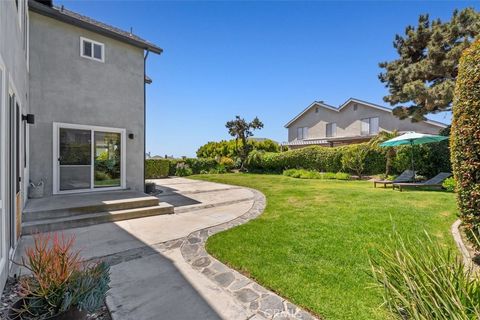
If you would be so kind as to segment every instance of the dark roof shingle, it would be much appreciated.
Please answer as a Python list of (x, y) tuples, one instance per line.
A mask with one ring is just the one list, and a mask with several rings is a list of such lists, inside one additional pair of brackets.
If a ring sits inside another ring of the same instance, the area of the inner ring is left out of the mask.
[(159, 54), (164, 50), (154, 44), (134, 34), (96, 20), (69, 10), (62, 7), (50, 6), (37, 2), (39, 1), (29, 0), (29, 6), (30, 10), (62, 21), (68, 23), (102, 34), (144, 49), (149, 50), (155, 53)]

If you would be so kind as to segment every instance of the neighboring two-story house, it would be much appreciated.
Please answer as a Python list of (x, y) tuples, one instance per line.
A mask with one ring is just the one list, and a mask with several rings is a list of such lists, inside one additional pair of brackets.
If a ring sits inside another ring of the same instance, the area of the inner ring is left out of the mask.
[(22, 211), (27, 200), (29, 181), (44, 182), (44, 196), (70, 193), (128, 189), (144, 192), (145, 122), (145, 84), (152, 81), (144, 74), (148, 52), (161, 54), (161, 48), (135, 35), (65, 9), (53, 6), (52, 0), (1, 0), (0, 5), (0, 253), (0, 293), (6, 278), (9, 261), (21, 232)]
[(324, 103), (324, 101), (314, 102), (284, 126), (288, 129), (288, 141), (287, 146), (292, 149), (299, 148), (311, 145), (329, 146), (333, 146), (364, 142), (369, 140), (381, 131), (386, 131), (391, 132), (395, 130), (401, 133), (409, 131), (413, 131), (430, 134), (438, 134), (440, 130), (447, 127), (447, 125), (436, 121), (429, 120), (417, 122), (412, 122), (408, 119), (402, 120), (393, 115), (391, 109), (371, 103), (352, 98), (350, 98), (338, 108)]

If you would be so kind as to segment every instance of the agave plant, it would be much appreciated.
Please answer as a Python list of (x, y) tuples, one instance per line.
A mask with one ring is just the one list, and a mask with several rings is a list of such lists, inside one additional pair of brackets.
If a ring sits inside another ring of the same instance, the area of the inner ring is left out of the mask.
[(376, 257), (370, 256), (371, 267), (376, 285), (382, 292), (384, 303), (395, 317), (402, 319), (428, 320), (439, 319), (466, 320), (480, 319), (480, 280), (476, 274), (466, 267), (455, 251), (443, 247), (430, 238), (427, 233), (425, 239), (405, 240), (395, 233), (391, 242), (385, 249), (379, 251)]
[(109, 265), (103, 262), (91, 263), (83, 261), (80, 257), (80, 252), (73, 249), (75, 237), (67, 237), (63, 234), (40, 234), (34, 236), (34, 246), (26, 249), (25, 257), (19, 265), (29, 270), (31, 274), (20, 279), (21, 294), (23, 298), (22, 306), (17, 312), (24, 319), (43, 319), (63, 313), (72, 309), (87, 312), (94, 312), (102, 305), (109, 287)]

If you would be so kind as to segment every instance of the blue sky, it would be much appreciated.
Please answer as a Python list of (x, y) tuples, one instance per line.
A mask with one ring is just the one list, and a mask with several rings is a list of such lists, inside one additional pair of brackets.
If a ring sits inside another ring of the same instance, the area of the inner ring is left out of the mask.
[[(286, 140), (287, 132), (283, 126), (313, 101), (318, 100), (337, 106), (352, 97), (384, 105), (382, 98), (388, 91), (378, 80), (379, 62), (397, 58), (392, 44), (396, 32), (402, 34), (407, 24), (416, 24), (419, 14), (429, 13), (431, 17), (448, 20), (455, 8), (473, 7), (478, 9), (478, 2), (434, 2), (430, 1), (380, 2), (341, 1), (335, 2), (277, 2), (269, 1), (259, 2), (133, 1), (56, 1), (54, 3), (126, 30), (133, 28), (134, 33), (162, 47), (165, 52), (160, 56), (151, 54), (148, 60), (148, 75), (154, 80), (147, 90), (147, 151), (158, 155), (193, 156), (200, 145), (213, 140), (229, 139), (224, 123), (239, 114), (249, 120), (257, 115), (266, 125), (256, 136), (270, 138), (280, 142)], [(450, 114), (437, 114), (432, 119), (450, 122)]]

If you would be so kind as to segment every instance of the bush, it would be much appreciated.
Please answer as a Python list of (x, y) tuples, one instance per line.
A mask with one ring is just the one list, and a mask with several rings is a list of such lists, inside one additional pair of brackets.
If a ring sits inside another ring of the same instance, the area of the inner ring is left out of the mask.
[(442, 182), (442, 186), (446, 191), (451, 192), (455, 192), (456, 184), (455, 179), (452, 177), (445, 179), (443, 183)]
[(146, 159), (145, 164), (146, 175), (146, 179), (152, 179), (165, 178), (169, 176), (170, 168), (170, 160), (166, 159)]
[(365, 170), (366, 165), (366, 161), (369, 150), (367, 145), (363, 144), (356, 144), (358, 145), (353, 145), (349, 148), (347, 148), (343, 154), (342, 159), (342, 165), (344, 170), (348, 171), (353, 172), (361, 178)]
[(188, 158), (183, 161), (190, 167), (193, 173), (194, 174), (199, 174), (202, 170), (208, 171), (212, 169), (212, 168), (216, 168), (218, 164), (216, 160), (213, 158)]
[(109, 289), (109, 267), (105, 262), (95, 263), (87, 263), (80, 258), (79, 251), (73, 251), (74, 238), (50, 234), (39, 234), (34, 236), (34, 245), (25, 250), (25, 255), (20, 265), (30, 271), (29, 275), (20, 279), (21, 292), (24, 300), (22, 308), (16, 311), (20, 319), (46, 319), (75, 308), (81, 311), (94, 312), (101, 307)]
[(254, 172), (282, 172), (287, 169), (300, 169), (313, 170), (321, 172), (338, 172), (343, 170), (342, 161), (344, 154), (354, 152), (360, 148), (366, 148), (366, 157), (363, 171), (368, 174), (382, 172), (385, 167), (385, 150), (377, 147), (371, 147), (366, 144), (332, 147), (328, 147), (312, 146), (288, 151), (280, 153), (273, 153), (257, 151), (251, 152), (246, 163), (248, 170)]
[(221, 157), (219, 161), (218, 160), (218, 164), (224, 167), (225, 169), (230, 170), (234, 168), (235, 168), (236, 163), (235, 162), (232, 158), (226, 157)]
[(433, 241), (428, 235), (425, 240), (418, 239), (414, 241), (404, 240), (396, 233), (391, 242), (378, 252), (377, 256), (370, 258), (372, 271), (380, 292), (382, 292), (384, 303), (394, 315), (401, 319), (433, 320), (438, 319), (480, 319), (480, 278), (472, 274), (470, 270), (466, 270), (462, 260), (458, 258), (458, 253), (450, 249), (446, 249)]
[(288, 169), (283, 172), (283, 175), (295, 178), (306, 179), (331, 179), (344, 180), (348, 180), (350, 179), (350, 175), (346, 173), (339, 172), (337, 173), (327, 172), (323, 173), (317, 171), (301, 169)]
[(340, 180), (350, 180), (351, 177), (350, 176), (348, 173), (338, 172), (335, 175), (335, 179)]
[(175, 175), (181, 177), (192, 175), (193, 173), (192, 169), (190, 168), (188, 164), (181, 162), (180, 162), (176, 164), (176, 166)]
[(453, 106), (453, 114), (450, 143), (451, 151), (451, 157), (454, 176), (457, 183), (457, 201), (461, 217), (467, 229), (473, 231), (478, 235), (480, 231), (480, 132), (480, 40), (476, 40), (463, 54), (459, 64), (459, 71), (456, 83)]
[[(224, 140), (217, 142), (209, 142), (198, 149), (196, 153), (198, 158), (205, 158), (228, 157), (234, 159), (239, 158), (238, 149), (242, 146), (242, 142), (234, 139), (228, 141)], [(248, 143), (251, 147), (252, 150), (259, 150), (267, 152), (279, 152), (280, 148), (279, 144), (269, 139), (266, 139), (261, 141), (249, 140)]]

